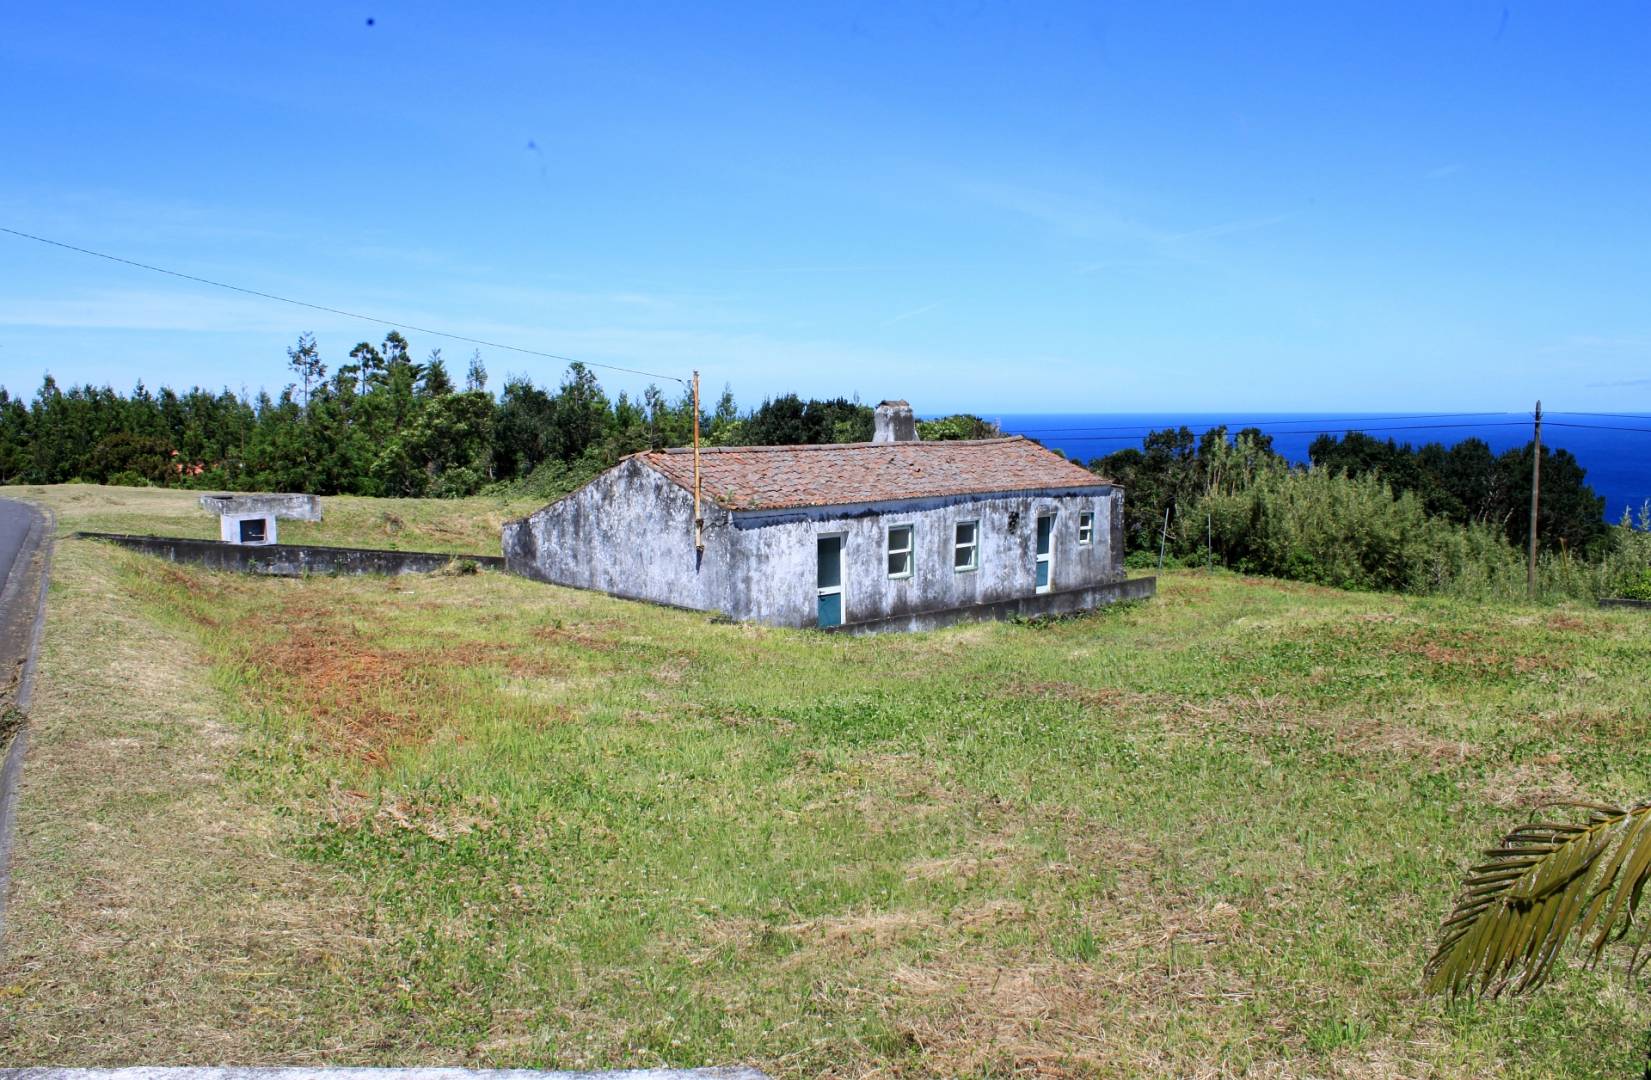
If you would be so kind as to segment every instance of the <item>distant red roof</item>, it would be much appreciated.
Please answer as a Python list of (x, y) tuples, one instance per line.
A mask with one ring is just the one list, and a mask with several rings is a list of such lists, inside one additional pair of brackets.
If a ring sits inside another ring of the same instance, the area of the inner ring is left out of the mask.
[[(1095, 488), (1111, 486), (1107, 480), (1020, 436), (977, 440), (701, 448), (702, 491), (705, 498), (729, 509), (774, 509), (870, 503), (919, 498), (1058, 488)], [(674, 448), (637, 455), (642, 461), (684, 488), (693, 489), (692, 448)]]

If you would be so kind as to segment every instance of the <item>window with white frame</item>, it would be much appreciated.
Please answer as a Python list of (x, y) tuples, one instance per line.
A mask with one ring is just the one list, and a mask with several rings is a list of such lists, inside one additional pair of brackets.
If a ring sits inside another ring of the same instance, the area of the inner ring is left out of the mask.
[(898, 525), (889, 527), (887, 535), (887, 549), (888, 577), (893, 578), (909, 578), (912, 574), (913, 540), (913, 525)]
[(978, 521), (967, 521), (956, 524), (954, 551), (954, 570), (959, 573), (978, 569), (978, 539), (979, 525)]
[(1090, 545), (1093, 540), (1093, 513), (1086, 511), (1078, 514), (1078, 537), (1077, 541), (1079, 545)]

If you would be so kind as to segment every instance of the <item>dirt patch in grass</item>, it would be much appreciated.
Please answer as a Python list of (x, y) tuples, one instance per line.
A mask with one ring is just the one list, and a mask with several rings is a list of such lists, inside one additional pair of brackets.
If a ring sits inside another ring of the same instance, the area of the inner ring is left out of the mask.
[[(1188, 1075), (1194, 1050), (1167, 1036), (1180, 1013), (1199, 1012), (1205, 1026), (1223, 1027), (1222, 1014), (1240, 1014), (1255, 990), (1244, 976), (1221, 968), (1216, 948), (1239, 932), (1240, 916), (1233, 906), (1220, 903), (1202, 908), (1133, 909), (1081, 929), (1071, 941), (1040, 943), (1033, 949), (945, 948), (934, 963), (901, 965), (890, 978), (902, 999), (895, 1010), (894, 1027), (904, 1038), (921, 1047), (927, 1075), (1004, 1075), (1045, 1077), (1116, 1075)], [(985, 915), (1022, 923), (1031, 917), (1022, 909), (997, 907)], [(1057, 952), (1081, 950), (1083, 957), (1060, 957)]]
[[(618, 644), (610, 638), (599, 637), (587, 630), (576, 630), (553, 624), (535, 627), (530, 633), (535, 639), (562, 645), (572, 645), (596, 652), (607, 653), (614, 651)], [(600, 624), (585, 624), (590, 629), (597, 629)]]
[[(428, 689), (450, 679), (454, 671), (489, 667), (516, 677), (555, 676), (567, 668), (550, 657), (523, 652), (508, 641), (436, 641), (424, 647), (393, 647), (377, 643), (351, 619), (351, 608), (304, 597), (282, 604), (269, 622), (283, 631), (274, 639), (247, 649), (245, 663), (260, 674), (254, 695), (262, 706), (286, 710), (298, 717), (332, 750), (373, 765), (384, 765), (392, 749), (429, 741), (451, 717), (450, 701), (432, 699)], [(559, 720), (567, 709), (549, 711), (547, 720)]]
[(1170, 708), (1177, 700), (1174, 696), (1160, 693), (1139, 693), (1111, 687), (1095, 686), (1060, 680), (1012, 681), (1002, 685), (994, 691), (994, 696), (1005, 699), (1016, 700), (1034, 698), (1068, 700), (1078, 702), (1090, 708), (1111, 713), (1154, 711)]
[(1527, 810), (1549, 803), (1572, 801), (1597, 801), (1597, 797), (1585, 792), (1571, 772), (1563, 766), (1563, 755), (1548, 752), (1487, 775), (1479, 787), (1482, 798), (1489, 804), (1501, 810)]

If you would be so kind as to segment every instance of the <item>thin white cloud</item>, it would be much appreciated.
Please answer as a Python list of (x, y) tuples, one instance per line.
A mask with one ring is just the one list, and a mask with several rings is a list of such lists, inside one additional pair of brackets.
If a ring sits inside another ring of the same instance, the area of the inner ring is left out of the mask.
[(1632, 335), (1617, 336), (1590, 334), (1571, 335), (1562, 341), (1544, 346), (1539, 350), (1547, 355), (1583, 351), (1597, 352), (1602, 351), (1634, 351), (1651, 349), (1651, 337)]
[(1106, 249), (1106, 257), (1078, 266), (1078, 274), (1089, 274), (1108, 269), (1136, 269), (1169, 263), (1219, 269), (1201, 242), (1232, 235), (1265, 230), (1294, 218), (1295, 212), (1234, 219), (1196, 228), (1175, 230), (1153, 225), (1121, 209), (1116, 200), (1077, 197), (1013, 184), (970, 182), (958, 186), (964, 196), (1009, 213), (1029, 218), (1079, 241), (1092, 241)]
[(1173, 234), (1167, 238), (1174, 242), (1212, 238), (1267, 229), (1291, 219), (1297, 215), (1287, 213), (1262, 217), (1233, 220), (1206, 227)]
[(1091, 198), (1087, 199), (1018, 185), (986, 182), (967, 182), (960, 186), (961, 192), (968, 198), (1014, 214), (1030, 218), (1074, 237), (1090, 239), (1112, 238), (1150, 244), (1163, 242), (1168, 236), (1121, 213), (1113, 207)]
[(884, 321), (881, 325), (888, 326), (931, 312), (944, 306), (945, 301), (935, 301), (896, 315)]

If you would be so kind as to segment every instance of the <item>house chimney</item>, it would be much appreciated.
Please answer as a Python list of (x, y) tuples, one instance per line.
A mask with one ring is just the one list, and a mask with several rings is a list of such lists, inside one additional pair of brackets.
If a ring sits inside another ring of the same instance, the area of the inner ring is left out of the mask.
[(875, 426), (873, 442), (882, 443), (917, 441), (919, 437), (913, 412), (905, 400), (884, 400), (875, 409)]

